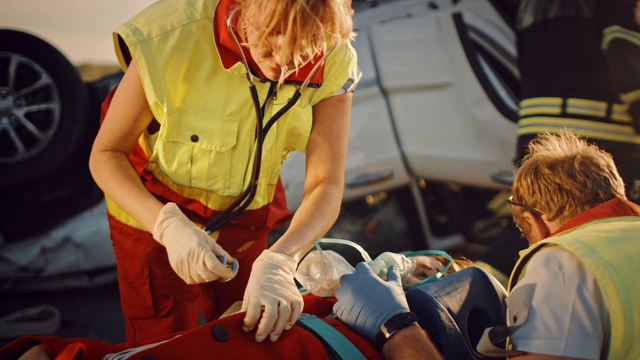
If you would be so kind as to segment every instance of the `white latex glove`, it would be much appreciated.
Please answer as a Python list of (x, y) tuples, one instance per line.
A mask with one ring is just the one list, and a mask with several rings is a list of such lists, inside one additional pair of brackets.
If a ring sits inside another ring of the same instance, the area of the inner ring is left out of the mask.
[(244, 295), (242, 309), (246, 313), (243, 323), (243, 329), (247, 332), (253, 330), (260, 319), (255, 338), (257, 342), (262, 342), (268, 335), (272, 342), (276, 341), (284, 330), (289, 330), (301, 316), (303, 305), (303, 300), (294, 280), (296, 261), (291, 257), (265, 249), (254, 263)]
[(220, 279), (232, 279), (235, 275), (232, 270), (225, 264), (219, 261), (216, 255), (222, 255), (227, 259), (227, 263), (231, 263), (234, 259), (208, 234), (192, 222), (183, 214), (175, 203), (170, 202), (163, 207), (159, 215), (153, 230), (153, 238), (166, 248), (170, 264), (173, 270), (188, 284), (204, 283)]

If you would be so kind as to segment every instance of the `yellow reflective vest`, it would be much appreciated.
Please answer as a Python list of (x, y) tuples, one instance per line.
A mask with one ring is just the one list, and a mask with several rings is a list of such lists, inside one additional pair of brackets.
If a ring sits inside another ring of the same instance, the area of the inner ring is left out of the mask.
[[(145, 132), (138, 143), (148, 159), (144, 168), (171, 191), (197, 201), (214, 210), (222, 210), (243, 192), (250, 178), (255, 144), (256, 116), (243, 64), (238, 62), (228, 69), (224, 67), (214, 37), (214, 19), (219, 0), (160, 0), (116, 28), (114, 35), (116, 50), (122, 68), (126, 70), (129, 58), (135, 59), (147, 99), (153, 114), (160, 125), (159, 132), (152, 134)], [(322, 85), (305, 88), (299, 101), (276, 122), (264, 140), (261, 169), (256, 196), (248, 209), (258, 209), (272, 200), (280, 172), (281, 164), (292, 150), (304, 151), (311, 132), (313, 106), (336, 93), (347, 81), (357, 62), (355, 51), (348, 42), (337, 47), (326, 59)], [(261, 104), (265, 106), (265, 122), (287, 103), (299, 85), (287, 82), (277, 89), (275, 96), (267, 97), (271, 81), (255, 81)], [(108, 203), (111, 214), (120, 214), (116, 204)], [(122, 221), (134, 225), (135, 221), (124, 219), (125, 215), (119, 215)]]
[[(640, 344), (637, 340), (637, 334), (640, 334), (640, 287), (638, 287), (638, 276), (640, 269), (640, 212), (633, 216), (608, 217), (586, 222), (559, 233), (535, 244), (520, 253), (520, 258), (512, 273), (509, 286), (510, 290), (514, 287), (516, 282), (521, 279), (528, 261), (537, 251), (546, 246), (561, 246), (570, 251), (582, 261), (593, 274), (603, 292), (611, 320), (609, 359), (640, 359)], [(615, 199), (601, 206), (608, 206), (612, 201), (617, 205), (625, 200)], [(637, 205), (629, 205), (637, 209)]]

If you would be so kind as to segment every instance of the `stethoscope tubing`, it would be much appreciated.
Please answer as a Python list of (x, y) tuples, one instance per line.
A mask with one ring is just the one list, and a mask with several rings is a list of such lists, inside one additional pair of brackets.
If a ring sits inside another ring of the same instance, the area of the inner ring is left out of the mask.
[(245, 74), (249, 85), (249, 89), (256, 115), (255, 150), (253, 158), (253, 164), (250, 182), (240, 196), (226, 208), (206, 223), (203, 229), (210, 234), (214, 232), (228, 222), (240, 215), (252, 202), (256, 194), (261, 165), (262, 155), (262, 150), (265, 136), (278, 119), (279, 119), (290, 109), (295, 105), (301, 96), (303, 91), (309, 84), (311, 78), (320, 67), (330, 53), (334, 50), (337, 45), (324, 54), (321, 60), (317, 62), (305, 80), (285, 105), (264, 124), (264, 114), (260, 104), (258, 93), (245, 55), (232, 27), (232, 20), (238, 9), (234, 8), (231, 12), (227, 20), (227, 28), (240, 55), (245, 69)]

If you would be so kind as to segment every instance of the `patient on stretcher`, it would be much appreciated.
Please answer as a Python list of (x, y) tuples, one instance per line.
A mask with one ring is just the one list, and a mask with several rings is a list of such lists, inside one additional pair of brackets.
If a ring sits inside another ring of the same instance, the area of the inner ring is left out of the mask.
[[(259, 357), (263, 359), (301, 358), (308, 359), (329, 359), (332, 351), (325, 340), (298, 322), (291, 330), (285, 331), (277, 342), (256, 343), (252, 333), (247, 333), (242, 330), (243, 315), (231, 309), (228, 315), (194, 329), (141, 343), (129, 342), (115, 345), (92, 339), (65, 339), (53, 336), (27, 336), (17, 339), (0, 350), (0, 358), (39, 359), (137, 359), (149, 356), (156, 359), (231, 358)], [(463, 257), (453, 258), (444, 252), (432, 251), (421, 251), (412, 253), (398, 254), (390, 253), (383, 256), (387, 265), (403, 266), (408, 272), (403, 277), (403, 287), (408, 291), (437, 283), (441, 277), (473, 266), (473, 262)], [(365, 359), (382, 359), (376, 346), (360, 336), (339, 320), (332, 317), (332, 310), (335, 298), (328, 296), (320, 296), (302, 286), (301, 290), (304, 294), (304, 314), (313, 315), (330, 326), (358, 349)], [(335, 251), (324, 249), (322, 258), (345, 259)], [(354, 260), (368, 262), (372, 268), (376, 265), (366, 255), (364, 260)], [(326, 271), (331, 270), (333, 262), (320, 268)], [(386, 276), (386, 269), (378, 275)], [(317, 288), (321, 295), (324, 290)]]

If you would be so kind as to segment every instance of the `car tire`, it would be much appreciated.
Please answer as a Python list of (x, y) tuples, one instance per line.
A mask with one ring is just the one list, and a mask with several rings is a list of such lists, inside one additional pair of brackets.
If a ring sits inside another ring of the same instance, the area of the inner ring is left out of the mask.
[(33, 35), (19, 31), (2, 29), (0, 33), (0, 182), (2, 186), (33, 181), (44, 177), (50, 172), (66, 162), (76, 153), (86, 149), (80, 149), (91, 125), (88, 112), (90, 108), (88, 91), (77, 70), (61, 52), (45, 41)]

